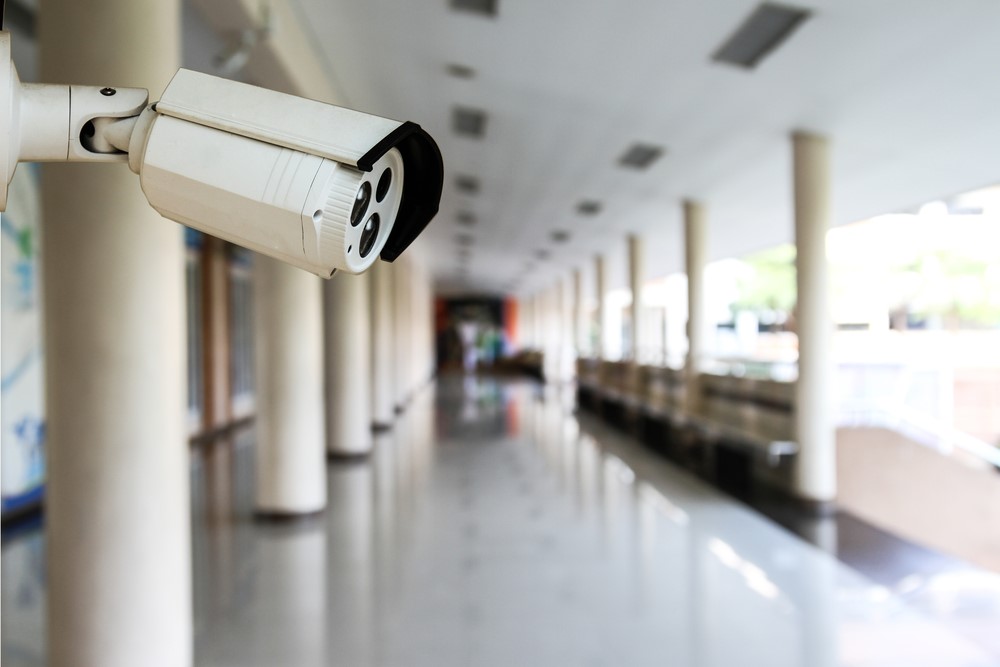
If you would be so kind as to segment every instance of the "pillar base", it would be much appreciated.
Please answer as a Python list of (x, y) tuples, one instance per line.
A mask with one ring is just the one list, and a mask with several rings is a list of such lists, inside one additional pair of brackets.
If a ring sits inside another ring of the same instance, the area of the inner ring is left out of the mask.
[(797, 510), (804, 514), (814, 518), (821, 518), (832, 517), (837, 513), (838, 507), (835, 501), (831, 500), (817, 500), (792, 496), (788, 502)]
[(352, 452), (348, 453), (327, 451), (326, 456), (327, 462), (333, 464), (347, 464), (366, 462), (370, 456), (370, 452)]
[(297, 512), (278, 510), (255, 510), (253, 515), (254, 519), (263, 523), (281, 524), (311, 521), (324, 514), (326, 508), (302, 512)]
[(792, 489), (782, 488), (769, 484), (755, 482), (751, 497), (750, 504), (759, 508), (767, 508), (798, 519), (823, 519), (835, 516), (838, 512), (839, 508), (835, 500), (819, 500), (797, 495)]

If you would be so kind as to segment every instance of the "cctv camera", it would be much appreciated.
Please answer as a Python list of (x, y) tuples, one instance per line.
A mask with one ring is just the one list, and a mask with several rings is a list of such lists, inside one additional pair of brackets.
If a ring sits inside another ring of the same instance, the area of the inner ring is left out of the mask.
[(140, 113), (128, 140), (129, 167), (139, 175), (142, 188), (151, 205), (166, 217), (278, 258), (327, 278), (336, 268), (356, 274), (368, 268), (378, 256), (393, 260), (418, 234), (437, 210), (442, 182), (441, 156), (433, 140), (414, 123), (402, 123), (183, 69), (176, 74), (157, 103)]
[[(147, 91), (136, 89), (21, 84), (9, 56), (9, 34), (0, 31), (0, 135), (10, 139), (0, 150), (0, 178), (7, 184), (18, 161), (123, 161), (139, 176), (141, 187), (151, 206), (167, 218), (284, 261), (328, 279), (337, 269), (360, 274), (379, 257), (391, 262), (412, 243), (437, 212), (443, 181), (442, 155), (432, 138), (415, 123), (396, 121), (183, 69), (178, 71), (157, 103), (147, 105)], [(6, 207), (6, 185), (0, 193), (0, 210)]]

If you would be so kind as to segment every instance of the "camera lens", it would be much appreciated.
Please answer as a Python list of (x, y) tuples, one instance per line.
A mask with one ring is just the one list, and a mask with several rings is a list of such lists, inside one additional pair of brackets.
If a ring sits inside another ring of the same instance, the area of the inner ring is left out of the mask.
[(373, 213), (366, 223), (362, 232), (359, 247), (359, 251), (362, 258), (366, 258), (373, 248), (377, 239), (380, 226), (380, 219), (378, 213)]
[(386, 168), (380, 177), (376, 190), (376, 202), (382, 202), (388, 192), (392, 179), (392, 174), (391, 169)]
[(364, 181), (358, 191), (351, 216), (351, 226), (357, 226), (366, 213), (371, 197), (371, 186), (369, 182)]

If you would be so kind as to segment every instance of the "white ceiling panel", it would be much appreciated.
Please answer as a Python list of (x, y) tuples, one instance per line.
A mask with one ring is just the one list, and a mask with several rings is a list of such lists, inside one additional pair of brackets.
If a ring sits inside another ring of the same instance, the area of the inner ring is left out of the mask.
[[(650, 277), (681, 269), (680, 202), (687, 197), (704, 200), (710, 213), (712, 257), (738, 255), (792, 239), (789, 132), (799, 128), (825, 133), (833, 139), (834, 215), (839, 224), (1000, 181), (1000, 92), (995, 75), (1000, 69), (1000, 3), (988, 0), (829, 0), (794, 3), (814, 12), (786, 42), (751, 71), (712, 62), (711, 55), (758, 4), (750, 0), (499, 0), (496, 19), (450, 10), (448, 0), (295, 0), (349, 106), (422, 124), (438, 140), (445, 157), (446, 185), (440, 214), (419, 242), (443, 291), (531, 292), (605, 251), (623, 266), (625, 234), (638, 232), (646, 241)], [(480, 109), (489, 114), (483, 140), (458, 137), (450, 125), (454, 106)], [(645, 172), (622, 168), (617, 160), (635, 141), (661, 145), (667, 152)], [(460, 274), (455, 234), (474, 233), (466, 274)], [(463, 195), (453, 186), (456, 174), (476, 175), (482, 186), (478, 195)], [(604, 204), (597, 216), (580, 216), (575, 207), (586, 198)], [(469, 230), (455, 223), (459, 211), (473, 212), (479, 222)], [(473, 69), (474, 77), (461, 79), (447, 73), (449, 63)], [(568, 243), (553, 243), (550, 233), (558, 228), (572, 232)], [(611, 286), (624, 284), (624, 271), (616, 271)], [(539, 248), (552, 251), (545, 262), (535, 258)]]

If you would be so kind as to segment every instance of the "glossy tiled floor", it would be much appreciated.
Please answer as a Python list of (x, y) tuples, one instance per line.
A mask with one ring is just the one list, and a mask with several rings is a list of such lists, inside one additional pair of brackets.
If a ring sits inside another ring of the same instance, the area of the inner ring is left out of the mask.
[[(1000, 665), (1000, 577), (975, 572), (959, 582), (903, 578), (895, 588), (872, 582), (766, 519), (664, 463), (628, 439), (587, 421), (585, 431), (568, 413), (564, 397), (540, 394), (532, 384), (457, 378), (419, 396), (392, 433), (381, 437), (371, 461), (330, 465), (330, 507), (322, 517), (293, 524), (263, 524), (252, 519), (252, 434), (199, 452), (193, 464), (196, 663), (203, 666), (383, 665), (428, 666), (676, 666)], [(44, 598), (41, 535), (31, 534), (5, 545), (3, 553), (3, 665), (43, 664), (42, 622)]]

